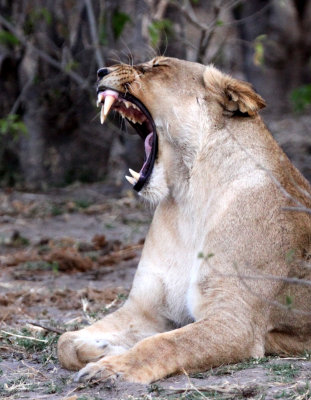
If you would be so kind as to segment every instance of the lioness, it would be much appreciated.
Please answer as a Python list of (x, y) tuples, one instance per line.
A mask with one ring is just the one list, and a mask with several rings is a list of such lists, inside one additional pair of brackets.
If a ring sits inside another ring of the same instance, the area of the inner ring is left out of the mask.
[(311, 280), (311, 215), (291, 208), (311, 207), (311, 188), (275, 142), (257, 112), (266, 105), (249, 84), (232, 78), (213, 67), (166, 57), (159, 57), (139, 65), (118, 65), (98, 70), (98, 103), (102, 105), (101, 118), (103, 122), (111, 109), (117, 111), (131, 123), (144, 142), (145, 161), (139, 173), (134, 171), (128, 179), (141, 195), (157, 205), (128, 300), (120, 309), (89, 327), (62, 335), (57, 346), (60, 363), (67, 369), (78, 370), (77, 380), (121, 376), (128, 381), (148, 383), (178, 372), (202, 371), (224, 363), (234, 363), (250, 357), (261, 357), (265, 354), (296, 354), (311, 348), (311, 291), (306, 280)]

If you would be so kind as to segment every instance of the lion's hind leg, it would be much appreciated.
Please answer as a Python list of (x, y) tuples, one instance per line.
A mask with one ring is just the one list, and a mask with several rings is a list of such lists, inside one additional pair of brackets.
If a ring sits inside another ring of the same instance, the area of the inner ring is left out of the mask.
[(270, 354), (275, 354), (283, 356), (286, 355), (300, 355), (307, 351), (311, 351), (311, 334), (308, 336), (300, 336), (293, 334), (286, 333), (275, 330), (268, 333), (265, 344), (265, 353), (269, 355)]

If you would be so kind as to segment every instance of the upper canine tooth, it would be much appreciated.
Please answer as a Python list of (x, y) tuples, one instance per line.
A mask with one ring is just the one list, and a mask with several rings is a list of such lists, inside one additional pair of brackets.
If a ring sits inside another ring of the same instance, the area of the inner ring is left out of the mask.
[(129, 171), (135, 180), (138, 181), (140, 177), (140, 174), (139, 173), (135, 171), (130, 168), (129, 167)]
[(100, 120), (101, 124), (103, 124), (105, 120), (104, 111), (104, 106), (101, 107)]
[(130, 184), (134, 185), (138, 182), (135, 180), (135, 178), (127, 176), (124, 177), (128, 180), (128, 181)]
[(104, 107), (103, 105), (102, 111), (103, 116), (103, 120), (102, 124), (104, 122), (113, 104), (116, 100), (116, 98), (114, 96), (108, 95), (105, 98)]

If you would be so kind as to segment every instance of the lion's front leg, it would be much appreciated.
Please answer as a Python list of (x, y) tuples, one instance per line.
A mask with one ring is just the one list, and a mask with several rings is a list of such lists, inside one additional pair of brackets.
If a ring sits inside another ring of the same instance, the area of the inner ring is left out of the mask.
[(131, 349), (122, 354), (101, 359), (84, 367), (77, 375), (77, 380), (86, 380), (94, 377), (103, 379), (113, 376), (122, 376), (126, 381), (145, 383), (149, 383), (175, 373), (186, 371), (191, 372), (203, 370), (222, 364), (237, 362), (250, 357), (260, 357), (264, 355), (263, 339), (256, 328), (248, 321), (234, 317), (230, 318), (225, 313), (223, 318), (218, 316), (207, 320), (203, 320), (169, 332), (161, 333), (145, 339), (138, 343)]
[(129, 299), (125, 305), (118, 310), (92, 325), (77, 331), (64, 333), (60, 338), (58, 342), (58, 357), (63, 367), (72, 370), (78, 370), (85, 366), (87, 363), (99, 360), (103, 357), (124, 353), (136, 343), (147, 337), (165, 330), (165, 321), (153, 318), (154, 317)]

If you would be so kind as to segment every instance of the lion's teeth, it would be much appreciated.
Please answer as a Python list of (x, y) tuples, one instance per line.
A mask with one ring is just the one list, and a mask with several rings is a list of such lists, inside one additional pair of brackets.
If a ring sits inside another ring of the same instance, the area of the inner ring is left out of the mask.
[(97, 107), (104, 101), (104, 97), (105, 97), (103, 92), (101, 92), (98, 94), (97, 101)]
[(104, 106), (102, 107), (101, 112), (101, 123), (103, 124), (113, 104), (116, 100), (117, 99), (113, 96), (109, 95), (108, 94), (105, 98)]
[(128, 182), (134, 186), (137, 182), (135, 178), (129, 176), (125, 176), (125, 177), (128, 181)]
[(105, 120), (104, 111), (104, 106), (101, 107), (100, 120), (101, 124), (103, 124)]
[(113, 96), (109, 95), (105, 97), (104, 108), (104, 116), (106, 117), (108, 114), (113, 104), (116, 100), (117, 99)]
[(134, 117), (136, 116), (131, 115), (133, 116), (127, 116), (125, 117), (131, 121), (131, 122), (136, 123), (140, 123), (141, 125), (141, 122)]
[(140, 177), (140, 174), (139, 173), (135, 171), (130, 168), (129, 167), (129, 171), (130, 173), (136, 181), (138, 181)]

